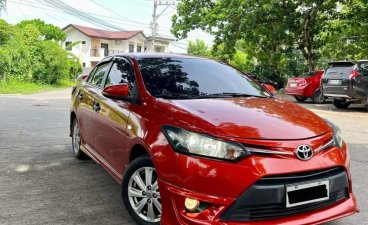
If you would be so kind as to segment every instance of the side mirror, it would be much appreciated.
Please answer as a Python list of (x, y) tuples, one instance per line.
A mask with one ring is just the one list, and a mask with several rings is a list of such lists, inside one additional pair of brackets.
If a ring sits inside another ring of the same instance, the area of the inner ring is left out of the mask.
[(102, 95), (108, 98), (115, 99), (123, 99), (123, 100), (128, 98), (130, 93), (129, 92), (129, 85), (127, 84), (116, 84), (118, 85), (113, 85), (105, 87), (102, 92)]
[(275, 86), (274, 88), (272, 85), (263, 83), (262, 85), (261, 83), (262, 87), (263, 87), (269, 92), (272, 94), (275, 94), (276, 92)]

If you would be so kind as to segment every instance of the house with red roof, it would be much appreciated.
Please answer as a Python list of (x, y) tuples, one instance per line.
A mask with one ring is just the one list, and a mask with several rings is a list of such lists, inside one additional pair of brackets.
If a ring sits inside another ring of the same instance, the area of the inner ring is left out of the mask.
[[(146, 37), (142, 30), (130, 31), (111, 31), (87, 27), (74, 24), (70, 24), (62, 29), (67, 35), (67, 37), (64, 43), (64, 47), (78, 57), (83, 65), (83, 67), (92, 67), (103, 58), (109, 55), (121, 53), (134, 52), (143, 52), (147, 51), (156, 52), (168, 52), (170, 42), (175, 40), (170, 38), (155, 37), (154, 46), (152, 46), (152, 37)], [(68, 48), (69, 45), (73, 47)]]

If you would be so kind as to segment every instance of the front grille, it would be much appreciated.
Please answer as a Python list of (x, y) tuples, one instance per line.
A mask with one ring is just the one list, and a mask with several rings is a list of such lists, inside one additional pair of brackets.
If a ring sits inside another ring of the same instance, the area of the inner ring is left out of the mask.
[[(322, 170), (304, 173), (267, 177), (261, 179), (245, 191), (226, 212), (222, 215), (221, 219), (224, 221), (251, 221), (273, 219), (297, 214), (324, 208), (332, 205), (349, 197), (348, 182), (347, 174), (343, 168), (337, 167), (326, 170)], [(286, 205), (286, 194), (285, 185), (320, 181), (323, 180), (330, 180), (330, 196), (328, 200), (287, 208)]]
[(253, 220), (251, 221), (258, 220), (273, 219), (296, 214), (324, 208), (336, 203), (345, 198), (349, 196), (347, 187), (345, 189), (334, 193), (330, 193), (330, 199), (326, 201), (318, 202), (300, 206), (290, 208), (286, 208), (286, 204), (272, 204), (260, 206), (252, 207), (242, 207), (237, 209), (232, 215), (230, 220), (236, 221)]

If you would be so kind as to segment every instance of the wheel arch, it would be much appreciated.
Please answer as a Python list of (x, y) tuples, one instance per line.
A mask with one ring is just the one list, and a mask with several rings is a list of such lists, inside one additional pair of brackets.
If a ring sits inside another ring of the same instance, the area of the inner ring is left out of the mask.
[(139, 144), (135, 144), (132, 148), (129, 155), (129, 159), (128, 163), (130, 164), (133, 160), (137, 158), (145, 155), (150, 156), (149, 152), (143, 145)]
[(70, 127), (69, 132), (70, 130), (69, 134), (70, 138), (72, 135), (72, 128), (74, 119), (76, 119), (76, 113), (73, 111), (71, 111), (70, 116)]

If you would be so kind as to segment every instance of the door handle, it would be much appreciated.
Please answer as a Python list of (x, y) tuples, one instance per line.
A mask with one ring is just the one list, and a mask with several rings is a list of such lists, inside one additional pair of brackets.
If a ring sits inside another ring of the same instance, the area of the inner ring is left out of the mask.
[(80, 92), (77, 96), (78, 100), (83, 100), (83, 94), (81, 93)]
[(99, 112), (101, 109), (100, 104), (98, 102), (94, 102), (93, 107), (94, 111)]

